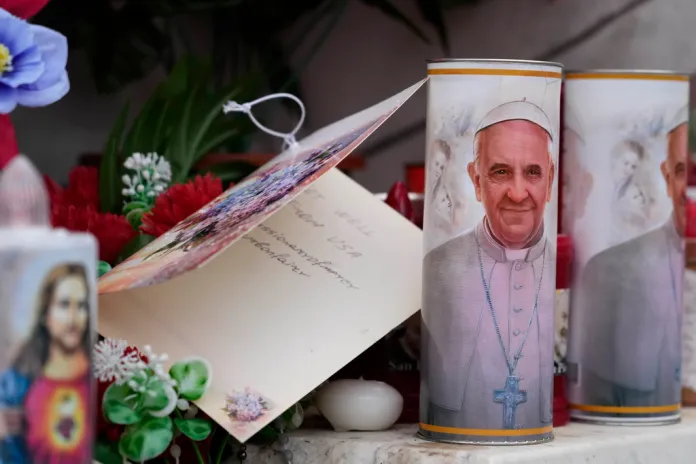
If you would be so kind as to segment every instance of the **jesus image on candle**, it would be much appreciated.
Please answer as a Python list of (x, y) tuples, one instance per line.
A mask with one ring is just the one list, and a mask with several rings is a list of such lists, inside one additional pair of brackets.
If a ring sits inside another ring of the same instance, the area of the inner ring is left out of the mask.
[(555, 174), (552, 124), (542, 109), (528, 101), (512, 101), (496, 107), (483, 118), (475, 132), (473, 161), (468, 164), (467, 169), (477, 200), (483, 207), (484, 215), (471, 230), (453, 238), (426, 254), (424, 261), (424, 296), (423, 375), (427, 377), (427, 414), (423, 418), (441, 426), (470, 430), (507, 430), (536, 429), (548, 427), (552, 424), (555, 269), (555, 250), (544, 229), (544, 214), (552, 196)]
[(0, 374), (0, 463), (27, 463), (42, 464), (91, 462), (94, 407), (91, 395), (93, 382), (90, 371), (90, 357), (92, 342), (90, 330), (90, 290), (85, 267), (78, 264), (64, 264), (49, 271), (38, 292), (35, 325), (18, 351), (11, 366)]

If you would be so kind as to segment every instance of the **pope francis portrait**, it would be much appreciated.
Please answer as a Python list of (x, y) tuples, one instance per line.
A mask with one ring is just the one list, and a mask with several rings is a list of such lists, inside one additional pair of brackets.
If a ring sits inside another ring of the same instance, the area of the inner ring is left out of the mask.
[(421, 419), (427, 423), (463, 429), (530, 429), (548, 427), (552, 421), (553, 348), (554, 344), (553, 321), (555, 278), (555, 248), (544, 232), (544, 214), (552, 196), (555, 171), (553, 155), (553, 126), (541, 108), (527, 101), (513, 101), (499, 106), (487, 114), (478, 126), (474, 139), (474, 160), (466, 166), (478, 200), (486, 213), (473, 229), (453, 238), (426, 254), (424, 259), (423, 316), (423, 375), (425, 380)]
[(660, 167), (666, 190), (673, 207), (672, 215), (661, 226), (630, 240), (602, 251), (590, 259), (581, 274), (577, 309), (583, 317), (583, 329), (579, 343), (574, 345), (578, 353), (569, 353), (569, 362), (576, 365), (578, 376), (571, 384), (571, 400), (579, 405), (627, 407), (673, 406), (676, 414), (680, 400), (681, 335), (680, 330), (683, 311), (684, 241), (686, 222), (686, 176), (688, 125), (688, 112), (685, 107), (676, 117), (667, 136), (667, 155)]

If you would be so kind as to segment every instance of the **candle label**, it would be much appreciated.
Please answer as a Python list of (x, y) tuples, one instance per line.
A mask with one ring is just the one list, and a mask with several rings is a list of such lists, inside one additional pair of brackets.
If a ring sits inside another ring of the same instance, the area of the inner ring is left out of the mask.
[(426, 185), (424, 203), (420, 434), (431, 440), (479, 444), (544, 442), (552, 438), (554, 366), (554, 312), (557, 229), (557, 169), (560, 97), (562, 70), (558, 64), (502, 61), (459, 60), (430, 62), (429, 69), (426, 141)]
[[(0, 251), (0, 339), (3, 343), (0, 360), (0, 446), (2, 462), (54, 462), (91, 463), (96, 412), (94, 384), (91, 367), (96, 301), (94, 290), (96, 285), (96, 246), (91, 237), (60, 234), (47, 230), (37, 243), (65, 243), (75, 239), (77, 246), (48, 249), (11, 247), (4, 239)], [(3, 231), (3, 239), (11, 234)]]
[(568, 346), (568, 395), (572, 417), (589, 421), (635, 424), (661, 424), (680, 420), (680, 391), (683, 376), (681, 358), (686, 215), (685, 204), (687, 180), (689, 78), (685, 75), (643, 71), (603, 72), (567, 72), (564, 91), (563, 164), (563, 233), (573, 238), (574, 249)]

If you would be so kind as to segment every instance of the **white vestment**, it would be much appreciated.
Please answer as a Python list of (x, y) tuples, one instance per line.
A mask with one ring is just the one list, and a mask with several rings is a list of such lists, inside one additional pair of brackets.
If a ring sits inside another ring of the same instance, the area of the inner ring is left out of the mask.
[(569, 362), (579, 374), (569, 384), (570, 399), (572, 403), (614, 406), (662, 406), (680, 403), (681, 371), (681, 330), (683, 311), (684, 241), (677, 233), (672, 218), (663, 226), (599, 253), (588, 261), (573, 292), (574, 305), (571, 309), (571, 337), (576, 337), (568, 354)]
[[(555, 249), (542, 232), (536, 244), (526, 250), (506, 250), (493, 239), (484, 218), (472, 231), (456, 237), (429, 252), (424, 259), (422, 354), (422, 403), (421, 420), (434, 425), (464, 428), (503, 429), (503, 404), (494, 401), (494, 391), (504, 388), (509, 373), (482, 282), (479, 252), (502, 340), (511, 362), (529, 330), (522, 354), (515, 371), (520, 380), (519, 389), (526, 391), (527, 400), (517, 406), (515, 428), (537, 428), (549, 425), (552, 421), (553, 381), (553, 332), (555, 284)], [(538, 291), (538, 313), (533, 317), (534, 301)], [(546, 262), (542, 279), (542, 262)]]

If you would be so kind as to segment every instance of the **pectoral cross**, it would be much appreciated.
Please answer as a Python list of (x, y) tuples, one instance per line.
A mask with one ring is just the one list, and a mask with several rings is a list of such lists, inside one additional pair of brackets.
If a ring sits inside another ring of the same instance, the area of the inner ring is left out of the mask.
[(497, 403), (502, 403), (503, 407), (503, 429), (515, 429), (515, 420), (516, 410), (518, 405), (527, 401), (527, 391), (519, 389), (519, 378), (513, 375), (509, 375), (506, 380), (505, 387), (502, 389), (494, 390), (494, 396), (493, 401)]

